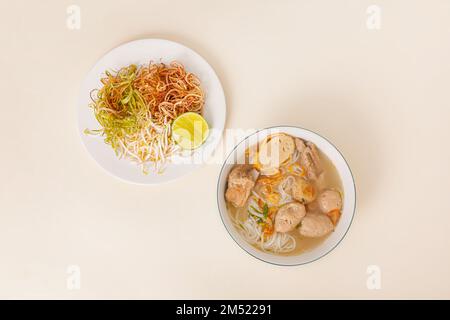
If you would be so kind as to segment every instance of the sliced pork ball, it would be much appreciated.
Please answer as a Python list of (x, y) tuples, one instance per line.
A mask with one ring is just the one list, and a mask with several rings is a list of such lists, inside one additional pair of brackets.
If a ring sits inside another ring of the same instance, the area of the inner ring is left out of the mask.
[(278, 168), (289, 159), (292, 155), (295, 149), (295, 145), (294, 140), (292, 137), (285, 134), (276, 134), (268, 137), (260, 144), (259, 153), (259, 161), (261, 168), (261, 174), (266, 175), (271, 175), (276, 174), (279, 172)]
[(226, 191), (225, 196), (226, 200), (230, 202), (233, 206), (238, 207), (243, 207), (245, 204), (255, 184), (256, 176), (253, 167), (250, 165), (236, 165), (229, 174), (228, 179), (228, 187)]
[(302, 220), (299, 230), (300, 234), (306, 237), (320, 237), (324, 236), (333, 231), (334, 226), (329, 217), (323, 214), (307, 214)]
[(306, 170), (307, 177), (312, 180), (316, 180), (323, 171), (318, 150), (314, 144), (310, 142), (306, 142), (306, 146), (300, 154), (300, 162)]
[(273, 176), (279, 173), (281, 171), (276, 167), (261, 167), (260, 171), (261, 175), (269, 176)]
[(306, 212), (305, 206), (300, 203), (296, 202), (293, 202), (286, 204), (280, 208), (276, 214), (275, 219), (275, 231), (283, 233), (288, 232), (294, 230), (296, 226), (300, 223), (305, 216)]
[(304, 151), (306, 149), (306, 145), (304, 141), (303, 140), (299, 138), (295, 138), (295, 145), (297, 149), (300, 153)]
[(281, 134), (276, 137), (279, 139), (279, 147), (280, 161), (281, 165), (283, 163), (291, 157), (295, 149), (295, 144), (293, 138), (290, 136), (285, 134)]

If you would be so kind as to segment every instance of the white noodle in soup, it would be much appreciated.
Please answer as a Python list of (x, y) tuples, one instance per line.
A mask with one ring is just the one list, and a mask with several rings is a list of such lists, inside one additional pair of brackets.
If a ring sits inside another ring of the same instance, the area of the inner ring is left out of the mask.
[(334, 230), (339, 221), (343, 203), (342, 184), (338, 173), (332, 162), (312, 143), (283, 133), (279, 133), (267, 137), (255, 146), (251, 146), (246, 152), (245, 164), (235, 165), (229, 174), (225, 195), (228, 211), (235, 227), (247, 242), (262, 251), (281, 255), (297, 255), (314, 248), (324, 241)]

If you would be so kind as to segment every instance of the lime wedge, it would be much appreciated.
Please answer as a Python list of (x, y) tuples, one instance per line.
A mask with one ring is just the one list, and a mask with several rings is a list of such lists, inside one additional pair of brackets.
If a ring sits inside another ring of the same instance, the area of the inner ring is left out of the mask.
[(187, 150), (191, 150), (196, 148), (203, 144), (208, 136), (209, 132), (209, 128), (207, 123), (204, 118), (200, 115), (196, 113), (192, 112), (188, 112), (181, 115), (175, 119), (172, 125), (172, 136), (175, 142), (183, 149)]

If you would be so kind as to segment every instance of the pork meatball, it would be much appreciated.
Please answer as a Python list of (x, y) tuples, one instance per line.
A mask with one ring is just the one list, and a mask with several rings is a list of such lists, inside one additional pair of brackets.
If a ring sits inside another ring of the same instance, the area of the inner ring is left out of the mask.
[(324, 236), (333, 231), (334, 227), (329, 217), (323, 214), (307, 214), (302, 220), (299, 230), (300, 234), (306, 237), (320, 237)]
[(295, 228), (301, 221), (306, 215), (306, 211), (305, 206), (300, 203), (296, 202), (291, 202), (281, 207), (276, 214), (275, 219), (275, 231), (283, 233), (291, 231), (295, 229)]
[(342, 201), (341, 196), (339, 192), (334, 190), (325, 190), (319, 195), (318, 199), (318, 203), (320, 208), (323, 213), (328, 213), (334, 210), (340, 210), (342, 207)]

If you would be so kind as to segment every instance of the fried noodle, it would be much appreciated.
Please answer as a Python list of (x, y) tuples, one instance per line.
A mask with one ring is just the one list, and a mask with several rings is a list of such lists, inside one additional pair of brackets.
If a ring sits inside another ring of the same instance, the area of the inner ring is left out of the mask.
[(195, 112), (201, 114), (204, 105), (205, 97), (198, 78), (193, 74), (186, 71), (182, 64), (174, 61), (168, 65), (161, 63), (150, 63), (140, 66), (132, 65), (122, 68), (116, 72), (105, 71), (105, 76), (101, 79), (102, 87), (90, 93), (92, 101), (90, 105), (101, 128), (94, 130), (84, 130), (89, 134), (96, 134), (104, 137), (104, 142), (112, 146), (119, 157), (126, 157), (141, 165), (144, 173), (148, 173), (148, 167), (151, 163), (155, 172), (162, 173), (171, 156), (179, 150), (171, 135), (171, 123), (180, 115), (186, 112)]

